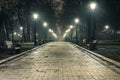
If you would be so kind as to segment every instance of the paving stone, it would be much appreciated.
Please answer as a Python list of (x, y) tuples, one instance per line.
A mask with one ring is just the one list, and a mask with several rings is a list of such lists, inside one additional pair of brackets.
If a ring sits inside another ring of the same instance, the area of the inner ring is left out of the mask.
[(110, 68), (107, 67), (111, 65), (104, 65), (94, 59), (87, 54), (82, 50), (80, 50), (72, 45), (72, 44), (64, 42), (53, 42), (55, 43), (50, 43), (45, 46), (38, 49), (34, 51), (32, 51), (32, 53), (26, 56), (21, 59), (16, 61), (12, 61), (6, 64), (7, 65), (0, 66), (0, 80), (120, 80), (120, 74), (115, 72), (115, 71)]

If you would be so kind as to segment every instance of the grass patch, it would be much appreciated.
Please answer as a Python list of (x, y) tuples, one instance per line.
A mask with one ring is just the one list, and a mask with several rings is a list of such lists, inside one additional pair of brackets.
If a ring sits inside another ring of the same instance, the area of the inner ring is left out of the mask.
[(34, 45), (34, 42), (24, 42), (21, 44), (26, 45)]

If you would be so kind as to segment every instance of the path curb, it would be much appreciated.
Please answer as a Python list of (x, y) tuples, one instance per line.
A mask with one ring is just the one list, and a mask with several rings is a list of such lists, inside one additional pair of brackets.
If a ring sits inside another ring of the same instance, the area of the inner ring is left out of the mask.
[(107, 62), (109, 62), (109, 63), (114, 65), (118, 68), (120, 68), (120, 63), (109, 58), (103, 56), (97, 53), (93, 52), (89, 50), (79, 46), (72, 43), (74, 45), (78, 48), (83, 50), (99, 58)]
[(0, 65), (10, 61), (24, 55), (28, 53), (37, 49), (46, 45), (47, 44), (43, 44), (43, 45), (38, 46), (34, 48), (21, 53), (7, 58), (0, 61)]

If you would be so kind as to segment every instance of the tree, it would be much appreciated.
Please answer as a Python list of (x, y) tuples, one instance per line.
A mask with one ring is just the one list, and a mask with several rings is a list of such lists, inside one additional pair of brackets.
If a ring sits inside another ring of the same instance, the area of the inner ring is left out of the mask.
[[(9, 25), (6, 25), (13, 21), (10, 20), (14, 20), (11, 18), (13, 18), (12, 14), (16, 12), (16, 8), (15, 8), (17, 4), (17, 1), (16, 0), (12, 1), (14, 0), (1, 0), (0, 3), (0, 12), (1, 14), (0, 17), (1, 15), (0, 19), (2, 23), (1, 24), (1, 30), (4, 30), (3, 32), (5, 33), (5, 40), (8, 40), (9, 38), (8, 36), (9, 32), (8, 34), (9, 30), (8, 32), (9, 26)], [(15, 27), (11, 26), (10, 27), (14, 28)], [(0, 32), (1, 33), (3, 31)], [(3, 39), (3, 38), (2, 37), (2, 39)]]

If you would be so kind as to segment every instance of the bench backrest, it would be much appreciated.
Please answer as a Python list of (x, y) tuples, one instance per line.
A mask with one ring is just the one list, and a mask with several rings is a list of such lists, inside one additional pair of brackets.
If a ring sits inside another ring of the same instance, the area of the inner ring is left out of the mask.
[(5, 46), (8, 48), (13, 48), (13, 42), (11, 41), (5, 41)]

